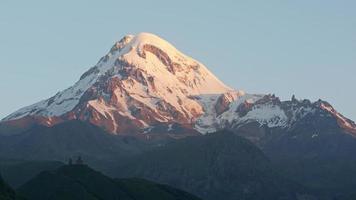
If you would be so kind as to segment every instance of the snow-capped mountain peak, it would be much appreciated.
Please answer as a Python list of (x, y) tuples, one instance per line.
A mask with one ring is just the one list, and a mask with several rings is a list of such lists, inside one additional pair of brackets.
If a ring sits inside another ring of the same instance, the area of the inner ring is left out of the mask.
[(49, 126), (70, 119), (88, 120), (113, 132), (120, 132), (127, 130), (125, 121), (129, 121), (137, 129), (147, 128), (154, 124), (161, 123), (173, 124), (177, 123), (185, 125), (192, 124), (204, 111), (202, 106), (192, 97), (207, 94), (222, 94), (233, 90), (226, 86), (211, 73), (204, 65), (180, 52), (172, 45), (154, 34), (146, 33), (141, 33), (135, 36), (127, 35), (114, 45), (110, 50), (97, 64), (82, 75), (79, 81), (69, 88), (48, 99), (21, 109), (6, 117), (3, 121), (25, 120), (36, 121), (40, 118), (41, 123)]
[(281, 101), (273, 95), (266, 95), (248, 94), (242, 91), (234, 90), (228, 87), (214, 76), (203, 64), (185, 55), (168, 42), (154, 34), (146, 33), (141, 33), (136, 35), (127, 35), (113, 45), (109, 52), (94, 66), (84, 73), (74, 85), (50, 98), (19, 110), (2, 120), (2, 123), (11, 124), (17, 126), (30, 126), (34, 124), (40, 124), (48, 126), (75, 119), (89, 122), (101, 127), (115, 134), (133, 134), (144, 135), (149, 132), (161, 132), (170, 133), (179, 127), (185, 133), (205, 133), (227, 128), (235, 129), (251, 122), (272, 128), (290, 129), (295, 123), (319, 110), (326, 111), (336, 118), (340, 126), (349, 132), (355, 133), (356, 125), (352, 122), (337, 112), (328, 104), (312, 103), (308, 100), (298, 101), (293, 97), (291, 101)]

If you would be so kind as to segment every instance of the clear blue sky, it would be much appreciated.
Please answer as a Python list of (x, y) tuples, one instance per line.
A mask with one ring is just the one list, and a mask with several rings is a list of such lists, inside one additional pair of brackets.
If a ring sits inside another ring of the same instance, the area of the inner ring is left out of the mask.
[(284, 99), (288, 99), (294, 94), (299, 98), (307, 98), (314, 100), (321, 98), (333, 104), (336, 109), (351, 119), (356, 120), (356, 0), (317, 0), (225, 1), (221, 0), (214, 3), (207, 1), (162, 0), (158, 1), (93, 1), (85, 0), (37, 1), (28, 1), (0, 0), (0, 89), (1, 93), (0, 118), (21, 107), (51, 96), (71, 85), (79, 78), (81, 74), (96, 63), (100, 57), (106, 53), (115, 41), (127, 34), (133, 34), (141, 32), (152, 32), (171, 42), (180, 50), (203, 63), (229, 86), (253, 93), (274, 93)]

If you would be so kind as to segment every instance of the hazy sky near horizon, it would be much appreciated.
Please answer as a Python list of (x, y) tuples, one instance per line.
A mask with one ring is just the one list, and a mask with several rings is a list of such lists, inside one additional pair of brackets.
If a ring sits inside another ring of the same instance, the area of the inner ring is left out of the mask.
[(213, 2), (207, 1), (176, 0), (140, 1), (90, 1), (86, 0), (36, 1), (24, 1), (0, 0), (0, 88), (1, 94), (0, 119), (22, 107), (49, 97), (73, 84), (90, 67), (96, 64), (100, 57), (107, 53), (113, 44), (127, 34), (136, 34), (140, 32), (151, 32), (164, 38), (186, 54), (202, 62), (220, 79), (231, 87), (251, 93), (274, 93), (283, 100), (288, 99), (294, 94), (300, 99), (305, 98), (316, 100), (320, 98), (330, 102), (335, 108), (347, 117), (356, 120), (356, 0), (302, 0), (240, 1), (236, 0), (226, 1), (222, 0)]

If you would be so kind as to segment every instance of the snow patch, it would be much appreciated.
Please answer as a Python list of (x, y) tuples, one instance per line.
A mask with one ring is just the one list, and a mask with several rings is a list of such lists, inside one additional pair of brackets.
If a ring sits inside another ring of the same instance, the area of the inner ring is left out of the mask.
[(282, 109), (278, 106), (269, 104), (265, 105), (264, 103), (264, 105), (260, 105), (254, 106), (252, 110), (239, 120), (239, 121), (244, 122), (254, 120), (258, 122), (262, 125), (264, 124), (271, 128), (274, 127), (285, 127), (287, 124), (288, 119), (286, 115)]

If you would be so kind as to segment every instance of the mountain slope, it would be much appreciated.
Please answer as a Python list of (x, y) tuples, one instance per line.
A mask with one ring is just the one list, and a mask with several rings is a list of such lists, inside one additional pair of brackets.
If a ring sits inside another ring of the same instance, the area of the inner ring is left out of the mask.
[(81, 155), (88, 162), (101, 169), (112, 162), (116, 162), (122, 158), (131, 156), (140, 152), (151, 145), (149, 145), (135, 138), (112, 135), (97, 127), (91, 124), (76, 120), (59, 124), (52, 127), (38, 126), (33, 127), (26, 131), (20, 134), (4, 136), (0, 137), (0, 157), (24, 160), (53, 160), (66, 162), (66, 160), (70, 157)]
[(320, 117), (319, 113), (315, 113), (296, 123), (293, 128), (287, 131), (273, 130), (266, 130), (267, 135), (270, 135), (268, 141), (263, 146), (263, 150), (266, 154), (281, 170), (284, 174), (292, 179), (310, 187), (333, 191), (334, 194), (345, 194), (353, 191), (356, 184), (356, 158), (354, 153), (356, 150), (356, 140), (354, 136), (346, 133), (343, 129), (340, 129), (338, 122), (332, 115), (328, 116)]
[(31, 200), (36, 200), (40, 199), (45, 200), (65, 199), (86, 200), (95, 200), (99, 199), (104, 200), (114, 200), (118, 199), (127, 200), (143, 199), (182, 200), (197, 200), (200, 199), (183, 191), (166, 186), (143, 180), (136, 179), (114, 180), (100, 173), (95, 171), (84, 165), (66, 165), (54, 171), (47, 171), (43, 172), (19, 188), (18, 192), (28, 199)]
[(227, 126), (230, 130), (239, 135), (248, 139), (258, 146), (272, 162), (279, 171), (287, 177), (306, 186), (324, 191), (328, 191), (331, 197), (335, 197), (352, 192), (356, 182), (356, 157), (353, 155), (356, 150), (356, 139), (354, 134), (349, 129), (345, 128), (344, 123), (348, 124), (353, 122), (348, 122), (345, 118), (334, 110), (327, 102), (319, 100), (313, 103), (307, 100), (298, 100), (294, 98), (289, 101), (279, 101), (279, 99), (271, 95), (264, 97), (264, 102), (258, 103), (254, 109), (267, 105), (275, 106), (281, 108), (284, 112), (289, 120), (285, 120), (283, 126), (277, 126), (271, 127), (266, 124), (251, 120), (243, 123), (237, 120)]
[(271, 164), (261, 151), (248, 141), (229, 132), (221, 132), (210, 135), (183, 139), (146, 153), (133, 158), (129, 162), (118, 167), (115, 174), (120, 177), (141, 177), (167, 184), (189, 191), (205, 199), (219, 199), (223, 198), (227, 200), (232, 199), (298, 199), (297, 196), (301, 196), (310, 197), (307, 190), (302, 187), (279, 176), (272, 168)]

